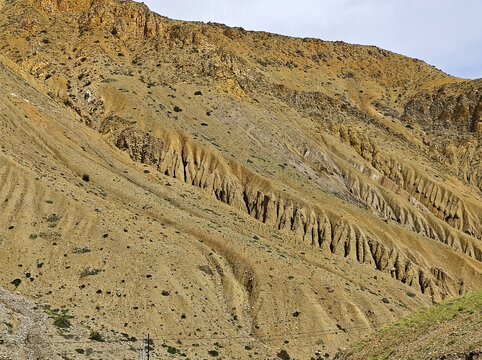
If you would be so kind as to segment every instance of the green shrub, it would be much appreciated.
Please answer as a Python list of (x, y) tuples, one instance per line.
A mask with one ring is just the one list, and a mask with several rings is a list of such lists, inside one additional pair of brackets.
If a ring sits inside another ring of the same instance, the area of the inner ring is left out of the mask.
[(177, 353), (178, 351), (179, 350), (174, 347), (168, 346), (167, 351), (169, 354), (173, 354), (173, 355)]
[(219, 352), (216, 350), (209, 350), (208, 353), (210, 355), (213, 357), (215, 357), (219, 356)]
[(91, 249), (89, 247), (85, 246), (86, 247), (80, 248), (76, 247), (72, 252), (76, 254), (80, 254), (87, 253), (91, 252)]
[(407, 290), (406, 295), (410, 297), (415, 297), (416, 296), (415, 293), (411, 292), (412, 291), (408, 291)]
[(60, 218), (57, 214), (53, 214), (49, 215), (46, 219), (47, 222), (57, 222), (61, 219)]
[(90, 176), (87, 174), (83, 174), (82, 179), (83, 181), (88, 182), (90, 181)]
[(100, 269), (96, 269), (88, 267), (83, 269), (80, 275), (80, 278), (83, 278), (89, 276), (96, 275), (102, 271)]
[(89, 334), (89, 339), (94, 341), (103, 342), (104, 340), (102, 336), (99, 332), (95, 331), (91, 331), (90, 336)]
[(211, 276), (214, 275), (214, 274), (211, 268), (207, 265), (199, 265), (198, 268), (200, 270)]
[(15, 279), (11, 282), (15, 287), (16, 289), (21, 283), (21, 279), (17, 278)]
[(64, 329), (70, 328), (71, 326), (70, 320), (71, 316), (65, 314), (61, 314), (61, 315), (56, 316), (54, 321), (54, 325), (59, 328)]
[(182, 110), (179, 106), (175, 105), (177, 106), (174, 106), (173, 110), (176, 112), (182, 112)]

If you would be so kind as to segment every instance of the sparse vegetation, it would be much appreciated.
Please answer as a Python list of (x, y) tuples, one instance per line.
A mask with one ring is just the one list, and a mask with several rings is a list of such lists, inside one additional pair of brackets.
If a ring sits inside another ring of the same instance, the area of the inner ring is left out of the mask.
[(91, 252), (91, 249), (87, 246), (81, 248), (77, 247), (73, 249), (75, 250), (71, 251), (75, 254), (82, 254)]
[(70, 319), (73, 317), (66, 314), (60, 314), (54, 316), (54, 325), (59, 328), (62, 329), (66, 329), (71, 327)]
[[(54, 356), (91, 359), (86, 343), (92, 344), (92, 357), (131, 358), (139, 344), (118, 330), (142, 336), (143, 331), (189, 352), (192, 358), (288, 358), (320, 360), (376, 326), (429, 303), (480, 286), (477, 263), (480, 253), (479, 193), (477, 108), (482, 87), (480, 81), (460, 81), (418, 61), (370, 47), (249, 32), (215, 24), (185, 23), (152, 16), (144, 5), (116, 0), (105, 7), (83, 0), (58, 5), (56, 0), (30, 1), (0, 0), (0, 71), (5, 103), (0, 140), (0, 182), (2, 274), (6, 292), (36, 300), (34, 306), (50, 303), (59, 307), (45, 324), (48, 331), (42, 344), (56, 343), (56, 337), (73, 342)], [(462, 323), (479, 311), (462, 303), (450, 314)], [(464, 341), (453, 331), (436, 345), (458, 351)], [(152, 358), (184, 358), (181, 350), (165, 345)], [(87, 341), (91, 329), (98, 330), (108, 344)], [(394, 343), (374, 356), (399, 356)], [(106, 353), (118, 347), (126, 348), (127, 354)], [(2, 318), (14, 324), (14, 330), (21, 329), (16, 318)], [(409, 337), (415, 326), (397, 337)], [(299, 332), (312, 335), (290, 336)]]
[(178, 353), (180, 351), (177, 348), (170, 346), (167, 347), (167, 351), (169, 354), (173, 354), (173, 355)]
[(214, 275), (213, 271), (211, 269), (208, 265), (198, 265), (198, 269), (202, 271), (211, 276)]
[(80, 278), (84, 278), (84, 277), (96, 275), (100, 273), (102, 271), (99, 269), (94, 268), (86, 267), (88, 268), (84, 268), (80, 274)]
[[(448, 354), (452, 350), (444, 348), (461, 345), (458, 351), (465, 348), (470, 350), (470, 343), (474, 339), (466, 334), (477, 330), (480, 325), (480, 316), (482, 309), (482, 290), (458, 298), (447, 300), (439, 304), (420, 310), (413, 314), (399, 320), (393, 324), (381, 330), (347, 350), (346, 355), (340, 359), (350, 358), (349, 354), (357, 354), (363, 349), (366, 358), (379, 359), (386, 359), (396, 351), (399, 358), (438, 358), (438, 354)], [(421, 345), (416, 347), (410, 346), (415, 341)], [(448, 342), (444, 336), (447, 332), (450, 336)], [(464, 321), (457, 321), (457, 317), (463, 317)], [(463, 328), (457, 331), (457, 327)]]
[(102, 335), (97, 331), (91, 331), (90, 336), (89, 334), (89, 339), (95, 341), (99, 342), (103, 342), (105, 341)]
[(46, 219), (46, 221), (51, 223), (56, 222), (57, 222), (61, 219), (60, 218), (57, 214), (53, 214), (49, 215)]
[(216, 350), (209, 350), (208, 353), (210, 356), (215, 357), (219, 356), (219, 352)]

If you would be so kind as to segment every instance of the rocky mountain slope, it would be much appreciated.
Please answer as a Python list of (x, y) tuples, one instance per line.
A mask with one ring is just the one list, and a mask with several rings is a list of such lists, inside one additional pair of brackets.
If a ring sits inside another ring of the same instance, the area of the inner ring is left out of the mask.
[(425, 63), (373, 47), (286, 37), (219, 25), (174, 21), (150, 12), (144, 5), (130, 1), (110, 0), (42, 1), (12, 0), (0, 2), (1, 144), (0, 161), (0, 285), (43, 304), (65, 309), (86, 328), (104, 333), (108, 329), (140, 339), (149, 331), (159, 354), (204, 358), (216, 353), (223, 358), (269, 358), (285, 352), (294, 358), (327, 357), (373, 330), (427, 304), (478, 289), (482, 286), (482, 230), (480, 136), (482, 82), (453, 78)]
[(336, 359), (439, 359), (479, 359), (482, 355), (482, 290), (458, 298), (447, 300), (442, 303), (421, 310), (407, 317), (402, 319), (370, 336), (343, 353), (337, 355)]

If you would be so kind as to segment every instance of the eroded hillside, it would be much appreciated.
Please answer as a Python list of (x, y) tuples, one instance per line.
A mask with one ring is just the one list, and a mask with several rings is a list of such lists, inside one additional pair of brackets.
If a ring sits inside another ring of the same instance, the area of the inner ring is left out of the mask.
[(479, 359), (482, 354), (482, 323), (481, 319), (482, 303), (482, 291), (470, 293), (421, 310), (396, 322), (392, 325), (379, 331), (336, 356), (337, 359), (366, 359), (380, 358), (403, 359), (411, 358), (416, 359)]
[(143, 4), (116, 0), (40, 1), (18, 0), (1, 3), (0, 46), (1, 95), (0, 226), (1, 285), (46, 305), (68, 308), (82, 326), (103, 332), (108, 329), (139, 338), (150, 331), (160, 355), (171, 345), (192, 358), (205, 358), (211, 350), (226, 358), (271, 358), (283, 350), (298, 358), (330, 354), (376, 328), (426, 304), (482, 287), (480, 120), (481, 82), (453, 78), (422, 62), (373, 47), (290, 38), (212, 24), (180, 22), (152, 14)]

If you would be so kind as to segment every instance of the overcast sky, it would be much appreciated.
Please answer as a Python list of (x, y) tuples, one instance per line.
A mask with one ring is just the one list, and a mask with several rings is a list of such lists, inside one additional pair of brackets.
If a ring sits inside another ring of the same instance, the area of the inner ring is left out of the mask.
[(151, 9), (160, 14), (175, 19), (219, 22), (232, 26), (240, 26), (248, 30), (260, 30), (293, 36), (319, 38), (325, 40), (340, 40), (351, 43), (375, 45), (402, 54), (421, 59), (452, 75), (467, 78), (482, 78), (482, 0), (289, 0), (174, 0), (143, 0)]

